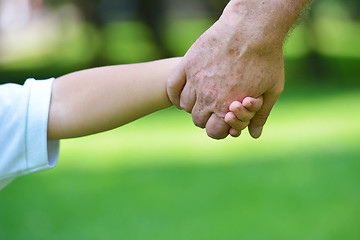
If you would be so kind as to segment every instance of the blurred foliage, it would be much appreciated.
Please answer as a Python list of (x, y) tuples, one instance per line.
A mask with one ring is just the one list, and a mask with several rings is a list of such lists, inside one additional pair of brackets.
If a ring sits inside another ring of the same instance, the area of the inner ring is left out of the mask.
[(213, 22), (209, 19), (193, 19), (191, 20), (180, 20), (168, 22), (165, 31), (164, 38), (165, 46), (168, 50), (172, 56), (183, 56), (198, 37), (211, 26)]
[[(108, 0), (81, 0), (71, 1), (47, 0), (42, 4), (43, 20), (54, 24), (43, 27), (42, 33), (53, 37), (47, 41), (34, 40), (29, 43), (14, 42), (12, 47), (0, 47), (0, 68), (1, 82), (22, 82), (26, 77), (46, 78), (52, 76), (58, 76), (73, 71), (85, 68), (103, 65), (129, 63), (147, 61), (167, 57), (183, 55), (195, 40), (217, 19), (225, 5), (224, 1), (217, 0), (209, 1), (189, 1), (161, 0), (151, 1), (139, 0), (135, 1), (125, 0), (118, 1)], [(358, 82), (360, 58), (360, 13), (359, 1), (348, 0), (344, 1), (336, 0), (315, 0), (311, 9), (310, 13), (304, 16), (300, 24), (289, 34), (284, 49), (286, 60), (287, 80), (294, 81), (300, 77), (314, 81), (319, 81), (335, 75), (337, 80)], [(10, 56), (12, 49), (16, 49), (17, 57), (3, 60), (5, 56)], [(29, 35), (19, 35), (26, 39)]]
[(162, 56), (160, 56), (158, 47), (156, 46), (153, 40), (151, 31), (146, 25), (141, 22), (131, 21), (133, 22), (116, 22), (108, 24), (104, 27), (103, 35), (104, 39), (104, 52), (102, 52), (104, 58), (111, 62), (118, 63), (129, 63), (140, 62), (158, 59)]

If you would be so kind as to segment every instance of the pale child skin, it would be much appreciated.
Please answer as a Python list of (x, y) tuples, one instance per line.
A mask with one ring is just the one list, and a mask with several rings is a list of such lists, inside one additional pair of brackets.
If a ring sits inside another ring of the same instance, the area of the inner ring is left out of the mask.
[[(133, 121), (156, 111), (172, 106), (166, 91), (167, 81), (171, 73), (180, 62), (182, 58), (172, 58), (152, 62), (135, 64), (101, 67), (75, 72), (55, 79), (53, 84), (49, 115), (48, 128), (48, 139), (61, 139), (79, 137), (97, 133), (113, 129)], [(229, 107), (229, 112), (225, 117), (225, 121), (231, 126), (230, 134), (235, 137), (239, 136), (242, 130), (248, 126), (249, 122), (261, 107), (263, 102), (262, 97), (258, 98), (247, 97), (241, 101), (234, 101)]]

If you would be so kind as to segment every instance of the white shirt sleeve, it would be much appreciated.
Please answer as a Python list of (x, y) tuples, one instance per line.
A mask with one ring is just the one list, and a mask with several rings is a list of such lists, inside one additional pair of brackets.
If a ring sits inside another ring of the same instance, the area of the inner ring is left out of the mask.
[(47, 141), (47, 128), (52, 84), (54, 79), (36, 81), (33, 79), (28, 79), (23, 86), (14, 84), (10, 84), (0, 85), (0, 190), (4, 187), (16, 177), (34, 172), (51, 168), (55, 166), (58, 158), (59, 148), (59, 140), (51, 141)]

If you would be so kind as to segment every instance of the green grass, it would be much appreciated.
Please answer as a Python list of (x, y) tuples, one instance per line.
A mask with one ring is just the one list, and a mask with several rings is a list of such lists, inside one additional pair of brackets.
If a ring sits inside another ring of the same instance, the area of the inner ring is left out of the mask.
[(307, 240), (360, 239), (360, 207), (360, 114), (359, 110), (360, 90), (359, 85), (349, 88), (312, 86), (291, 87), (287, 89), (274, 110), (262, 138), (254, 141), (245, 132), (241, 138), (217, 141), (206, 138), (204, 131), (193, 126), (189, 115), (174, 109), (159, 112), (114, 131), (80, 139), (63, 141), (58, 166), (52, 170), (19, 178), (0, 192), (0, 239), (8, 240), (19, 239), (138, 239), (175, 240), (179, 239), (201, 240), (238, 239), (251, 240), (292, 239)]

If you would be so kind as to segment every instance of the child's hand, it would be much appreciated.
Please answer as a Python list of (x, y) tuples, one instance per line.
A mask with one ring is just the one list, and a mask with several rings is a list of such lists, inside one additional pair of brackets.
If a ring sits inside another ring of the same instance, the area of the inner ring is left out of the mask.
[(249, 124), (251, 119), (253, 118), (257, 111), (259, 111), (262, 106), (263, 102), (263, 97), (261, 96), (258, 98), (246, 97), (242, 102), (242, 103), (238, 101), (235, 101), (231, 103), (229, 108), (230, 112), (228, 112), (225, 116), (225, 122), (230, 125), (230, 127), (229, 134), (234, 137), (239, 137), (241, 133), (242, 130), (246, 128)]

